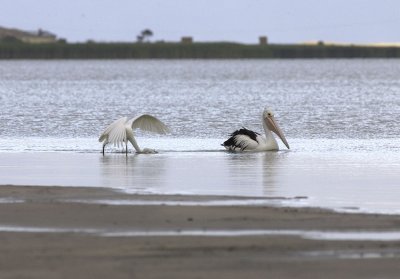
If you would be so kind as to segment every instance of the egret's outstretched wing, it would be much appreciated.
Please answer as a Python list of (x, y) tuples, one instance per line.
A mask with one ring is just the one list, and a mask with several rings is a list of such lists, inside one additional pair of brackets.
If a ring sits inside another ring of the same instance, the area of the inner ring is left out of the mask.
[(130, 120), (132, 129), (139, 129), (160, 134), (165, 134), (169, 132), (169, 128), (162, 122), (155, 117), (150, 115), (145, 114), (140, 116), (139, 116)]
[(125, 125), (127, 121), (127, 117), (123, 117), (115, 121), (107, 127), (99, 138), (99, 142), (106, 141), (106, 143), (111, 143), (115, 145), (119, 146), (119, 144), (125, 141), (126, 141), (126, 130)]

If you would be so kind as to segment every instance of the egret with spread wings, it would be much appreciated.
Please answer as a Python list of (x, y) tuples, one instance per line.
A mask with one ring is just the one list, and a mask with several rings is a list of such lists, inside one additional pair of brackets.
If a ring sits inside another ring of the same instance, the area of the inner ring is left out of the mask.
[(169, 132), (169, 128), (162, 122), (155, 117), (147, 114), (144, 114), (128, 120), (128, 117), (123, 117), (115, 121), (106, 128), (99, 138), (99, 142), (103, 142), (103, 156), (104, 154), (105, 146), (110, 143), (118, 147), (123, 146), (125, 143), (126, 155), (128, 152), (128, 141), (132, 144), (135, 149), (137, 153), (157, 153), (155, 150), (147, 148), (141, 149), (138, 145), (134, 136), (133, 129), (139, 129), (160, 134), (165, 134)]

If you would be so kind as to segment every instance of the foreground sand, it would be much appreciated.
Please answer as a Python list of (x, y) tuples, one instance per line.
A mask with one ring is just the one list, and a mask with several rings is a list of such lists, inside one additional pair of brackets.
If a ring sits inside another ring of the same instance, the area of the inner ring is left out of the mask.
[[(205, 201), (214, 197), (166, 196), (146, 196), (130, 195), (100, 188), (27, 187), (26, 186), (0, 186), (0, 226), (4, 227), (0, 234), (0, 278), (400, 278), (400, 241), (334, 241), (305, 239), (299, 236), (280, 235), (223, 237), (189, 236), (162, 236), (106, 237), (95, 231), (122, 232), (146, 231), (225, 230), (229, 231), (244, 229), (341, 231), (400, 230), (400, 216), (353, 214), (341, 214), (318, 209), (300, 209), (263, 206), (190, 206), (168, 205), (111, 205), (97, 200), (115, 201), (120, 200), (135, 202), (140, 200), (163, 201)], [(58, 229), (62, 232), (14, 232), (16, 227)], [(86, 232), (68, 231), (73, 229), (87, 230)], [(94, 203), (82, 203), (77, 200), (86, 200)]]

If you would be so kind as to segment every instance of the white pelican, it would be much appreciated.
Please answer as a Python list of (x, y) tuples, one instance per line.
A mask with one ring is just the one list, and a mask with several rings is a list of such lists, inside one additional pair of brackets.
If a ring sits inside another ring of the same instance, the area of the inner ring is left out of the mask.
[(131, 142), (137, 153), (158, 153), (154, 150), (148, 148), (140, 149), (135, 139), (134, 135), (133, 130), (138, 128), (143, 130), (157, 133), (161, 134), (165, 134), (169, 132), (169, 128), (162, 122), (153, 116), (144, 114), (128, 120), (128, 117), (123, 117), (115, 121), (106, 128), (99, 138), (99, 142), (103, 142), (103, 156), (105, 147), (109, 143), (111, 143), (118, 147), (124, 143), (126, 148), (126, 155), (128, 151), (128, 141)]
[(278, 150), (279, 148), (277, 142), (272, 133), (273, 132), (279, 137), (289, 150), (289, 145), (283, 133), (277, 124), (275, 120), (273, 112), (265, 107), (262, 117), (262, 122), (265, 133), (265, 137), (256, 132), (244, 128), (237, 130), (231, 134), (229, 139), (225, 141), (222, 145), (228, 150), (233, 151), (263, 151)]

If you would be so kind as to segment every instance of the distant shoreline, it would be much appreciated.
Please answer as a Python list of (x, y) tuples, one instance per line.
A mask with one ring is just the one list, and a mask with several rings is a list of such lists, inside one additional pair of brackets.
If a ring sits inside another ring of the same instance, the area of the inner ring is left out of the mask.
[(0, 43), (0, 59), (272, 59), (319, 58), (319, 59), (330, 58), (400, 58), (400, 47), (392, 46), (325, 45), (276, 44), (262, 45), (254, 45), (222, 42), (208, 43), (104, 43), (56, 43), (40, 44), (18, 43), (5, 43)]

